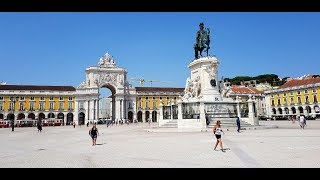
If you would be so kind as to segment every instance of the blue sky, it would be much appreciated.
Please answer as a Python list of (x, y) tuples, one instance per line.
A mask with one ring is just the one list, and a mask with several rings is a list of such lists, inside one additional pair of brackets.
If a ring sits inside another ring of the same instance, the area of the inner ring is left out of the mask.
[[(211, 29), (211, 45), (210, 54), (214, 54), (220, 60), (219, 75), (230, 78), (241, 75), (254, 76), (269, 73), (273, 73), (283, 77), (295, 77), (307, 74), (319, 74), (320, 60), (320, 13), (285, 12), (267, 13), (240, 12), (236, 13), (227, 12), (191, 13), (174, 12), (170, 13), (116, 12), (68, 12), (43, 12), (9, 13), (1, 12), (0, 17), (0, 60), (1, 64), (0, 81), (4, 81), (10, 84), (39, 85), (68, 85), (77, 87), (85, 78), (85, 67), (97, 65), (99, 58), (108, 51), (115, 59), (118, 66), (126, 68), (128, 72), (128, 78), (136, 78), (143, 77), (148, 80), (174, 81), (174, 84), (159, 84), (155, 83), (151, 86), (159, 86), (184, 87), (186, 78), (190, 75), (190, 71), (187, 67), (194, 57), (193, 45), (195, 41), (195, 36), (201, 22)], [(136, 86), (141, 86), (135, 82), (129, 82)]]

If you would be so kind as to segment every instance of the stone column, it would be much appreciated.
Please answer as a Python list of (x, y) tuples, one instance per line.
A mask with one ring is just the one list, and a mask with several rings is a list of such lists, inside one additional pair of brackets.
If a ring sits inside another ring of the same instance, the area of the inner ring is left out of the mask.
[(183, 119), (182, 106), (182, 102), (180, 101), (179, 100), (177, 104), (178, 106), (178, 120), (182, 120)]
[(199, 116), (200, 120), (199, 118), (200, 122), (199, 123), (201, 124), (201, 128), (206, 128), (206, 122), (205, 113), (204, 106), (205, 106), (203, 102), (200, 102), (200, 107), (199, 105), (200, 110), (199, 108), (200, 114), (200, 118)]
[(259, 125), (259, 122), (257, 117), (255, 117), (253, 103), (254, 102), (250, 97), (248, 101), (247, 100), (248, 104), (248, 107), (249, 111), (248, 115), (249, 123), (252, 125)]
[(239, 96), (236, 97), (237, 107), (237, 115), (240, 119), (241, 118), (241, 114), (240, 105), (240, 101)]
[(311, 113), (313, 118), (317, 117), (316, 116), (314, 106), (310, 106), (311, 108)]
[(289, 109), (289, 115), (293, 115), (293, 113), (291, 108), (287, 108)]
[(146, 123), (144, 122), (146, 122), (145, 117), (145, 110), (142, 110), (142, 122)]
[(158, 126), (160, 127), (162, 125), (163, 121), (163, 106), (162, 102), (160, 102), (159, 107), (159, 115)]

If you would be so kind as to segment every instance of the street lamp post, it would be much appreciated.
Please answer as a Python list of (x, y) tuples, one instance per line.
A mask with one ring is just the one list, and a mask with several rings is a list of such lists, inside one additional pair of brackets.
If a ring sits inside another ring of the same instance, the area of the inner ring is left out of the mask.
[(12, 131), (14, 131), (14, 127), (15, 123), (14, 124), (15, 114), (14, 116), (15, 110), (15, 104), (17, 100), (18, 102), (19, 98), (20, 97), (16, 96), (16, 100), (14, 97), (9, 98), (11, 99), (12, 102), (13, 100), (13, 110), (12, 108), (13, 116), (11, 126), (12, 127)]

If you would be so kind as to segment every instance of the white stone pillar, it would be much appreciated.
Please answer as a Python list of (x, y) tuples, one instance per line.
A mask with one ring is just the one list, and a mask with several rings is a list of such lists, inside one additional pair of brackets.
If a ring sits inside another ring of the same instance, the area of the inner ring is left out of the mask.
[(85, 110), (85, 123), (89, 122), (90, 115), (89, 112), (90, 107), (89, 104), (90, 101), (86, 101), (84, 104)]
[(250, 123), (252, 125), (259, 125), (259, 122), (257, 117), (255, 117), (253, 103), (254, 102), (250, 97), (248, 101), (247, 100), (248, 104), (248, 107), (249, 111), (248, 116), (249, 122), (247, 123)]
[(94, 104), (94, 100), (90, 100), (89, 103), (90, 110), (89, 108), (90, 121), (91, 120), (95, 119), (94, 118), (94, 107), (95, 109)]
[(159, 107), (159, 115), (158, 126), (160, 127), (162, 125), (163, 121), (163, 106), (162, 102), (160, 102)]
[(200, 117), (199, 121), (200, 119), (201, 128), (206, 128), (206, 123), (205, 112), (204, 108), (205, 110), (204, 106), (205, 106), (203, 102), (200, 102), (200, 107), (199, 105), (200, 110), (199, 108), (200, 113)]
[(182, 102), (180, 101), (179, 100), (177, 104), (178, 106), (178, 121), (180, 119), (181, 121), (183, 117), (182, 108)]
[(142, 122), (146, 123), (144, 122), (146, 122), (145, 117), (145, 110), (142, 110)]
[(316, 116), (314, 106), (310, 106), (311, 108), (311, 113), (313, 118), (317, 117)]
[(132, 109), (133, 114), (133, 123), (136, 123), (134, 121), (137, 120), (137, 114), (136, 103), (133, 99), (132, 104), (133, 111)]

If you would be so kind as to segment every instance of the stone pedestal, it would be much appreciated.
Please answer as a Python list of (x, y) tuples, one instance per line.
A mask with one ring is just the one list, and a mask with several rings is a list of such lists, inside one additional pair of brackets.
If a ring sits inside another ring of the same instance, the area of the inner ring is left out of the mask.
[(183, 98), (183, 101), (208, 101), (213, 102), (218, 101), (222, 101), (222, 97), (219, 91), (218, 68), (219, 62), (217, 58), (212, 56), (207, 56), (209, 57), (205, 57), (192, 61), (188, 66), (191, 71), (191, 76), (187, 78), (185, 92), (185, 94)]

